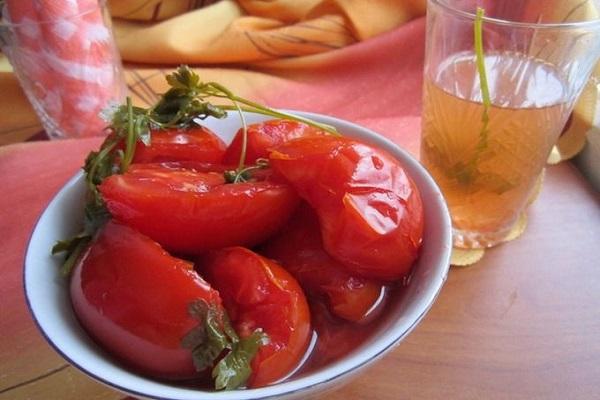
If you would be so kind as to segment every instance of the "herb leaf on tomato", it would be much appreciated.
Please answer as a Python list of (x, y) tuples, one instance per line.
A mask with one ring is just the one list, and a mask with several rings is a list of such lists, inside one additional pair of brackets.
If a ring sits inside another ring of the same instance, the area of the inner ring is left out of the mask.
[(242, 339), (235, 344), (233, 350), (217, 363), (212, 372), (212, 376), (215, 380), (215, 387), (218, 391), (222, 389), (229, 390), (234, 389), (245, 384), (252, 373), (251, 362), (261, 346), (269, 343), (268, 336), (261, 330), (256, 330), (249, 336)]
[(230, 390), (244, 385), (252, 373), (251, 362), (260, 347), (269, 343), (269, 337), (261, 330), (258, 329), (249, 336), (242, 339), (235, 344), (232, 351), (222, 358), (215, 367), (212, 372), (212, 376), (215, 381), (215, 389), (219, 390), (223, 389)]
[(54, 255), (65, 251), (68, 255), (61, 267), (61, 273), (65, 276), (69, 276), (77, 260), (83, 251), (91, 241), (91, 236), (84, 233), (81, 233), (70, 239), (66, 240), (57, 241), (53, 247), (51, 253)]
[[(213, 305), (209, 305), (205, 300), (199, 299), (190, 304), (187, 312), (201, 324), (190, 331), (182, 340), (182, 347), (191, 349), (194, 365), (197, 371), (202, 371), (214, 365), (212, 376), (215, 380), (215, 388), (229, 390), (242, 386), (248, 379), (252, 373), (251, 362), (261, 345), (268, 343), (268, 336), (260, 330), (256, 330), (253, 334), (241, 340), (232, 327), (225, 313)], [(228, 352), (215, 366), (215, 362), (226, 349)]]
[(204, 300), (198, 299), (189, 305), (188, 312), (193, 318), (201, 323), (189, 332), (182, 340), (182, 347), (191, 349), (194, 365), (198, 371), (202, 371), (213, 365), (215, 361), (224, 350), (230, 349), (234, 338), (229, 337), (221, 326), (223, 319), (223, 313), (215, 307), (210, 305)]

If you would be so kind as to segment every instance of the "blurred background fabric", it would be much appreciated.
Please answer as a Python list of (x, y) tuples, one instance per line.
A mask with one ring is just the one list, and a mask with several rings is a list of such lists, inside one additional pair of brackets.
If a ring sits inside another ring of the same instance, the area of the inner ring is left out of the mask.
[(153, 1), (134, 1), (112, 0), (110, 4), (114, 20), (115, 35), (124, 60), (131, 62), (158, 64), (254, 63), (271, 60), (278, 60), (329, 52), (372, 37), (390, 30), (415, 17), (425, 14), (425, 0), (376, 0), (368, 1), (346, 0), (306, 0), (302, 1), (284, 0), (221, 0), (209, 5), (196, 1), (186, 2), (173, 0)]
[[(392, 31), (402, 29), (406, 22), (424, 16), (427, 0), (139, 0), (107, 0), (113, 19), (113, 27), (117, 43), (126, 68), (126, 81), (136, 104), (150, 104), (165, 87), (162, 75), (182, 63), (195, 66), (204, 78), (219, 81), (240, 94), (256, 100), (268, 101), (273, 107), (292, 106), (307, 110), (326, 112), (358, 122), (359, 115), (347, 115), (335, 97), (335, 90), (317, 101), (340, 105), (322, 108), (306, 102), (287, 100), (276, 92), (304, 84), (312, 84), (317, 90), (321, 82), (336, 82), (341, 86), (336, 90), (351, 97), (367, 94), (369, 73), (363, 73), (357, 59), (348, 58), (345, 54), (359, 42), (367, 42)], [(0, 135), (0, 145), (26, 140), (42, 131), (37, 118), (23, 95), (6, 59), (0, 55)], [(556, 163), (578, 154), (585, 144), (587, 135), (600, 135), (597, 128), (600, 117), (599, 86), (600, 66), (587, 86), (548, 162)], [(598, 18), (598, 2), (594, 0), (546, 0), (542, 8), (545, 20), (564, 21)], [(377, 102), (375, 108), (380, 111), (386, 98), (375, 96), (364, 101), (368, 110), (370, 103)], [(402, 57), (407, 63), (406, 55), (396, 51), (391, 44), (387, 58)], [(420, 47), (424, 46), (424, 33), (410, 45)], [(351, 63), (339, 73), (340, 60)], [(371, 116), (374, 121), (379, 117), (378, 111)], [(397, 108), (396, 114), (407, 114)], [(391, 62), (383, 58), (382, 63)]]
[[(301, 80), (312, 67), (325, 65), (337, 56), (338, 50), (397, 28), (404, 23), (425, 14), (426, 0), (238, 0), (107, 0), (111, 11), (116, 40), (125, 65), (127, 82), (137, 102), (152, 101), (152, 94), (161, 91), (162, 79), (145, 79), (184, 63), (197, 66), (209, 66), (211, 77), (252, 98), (257, 98), (252, 86), (266, 86), (265, 78), (273, 76), (293, 80)], [(0, 55), (0, 110), (0, 145), (26, 140), (41, 131), (41, 127), (27, 100), (22, 93), (6, 58)], [(267, 72), (253, 74), (250, 70)], [(223, 74), (228, 80), (219, 79)]]

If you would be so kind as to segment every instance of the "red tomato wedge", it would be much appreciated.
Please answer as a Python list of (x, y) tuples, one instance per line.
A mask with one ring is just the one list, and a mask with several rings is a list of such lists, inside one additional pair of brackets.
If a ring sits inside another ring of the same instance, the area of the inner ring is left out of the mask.
[(113, 355), (141, 372), (156, 377), (170, 379), (188, 379), (197, 376), (190, 349), (182, 348), (182, 339), (200, 323), (189, 315), (188, 307), (193, 301), (202, 300), (222, 311), (221, 301), (218, 293), (193, 271), (191, 263), (171, 256), (155, 242), (125, 225), (109, 221), (99, 232), (74, 269), (70, 285), (70, 294), (74, 310), (80, 322), (90, 335)]
[(279, 234), (268, 241), (262, 248), (262, 254), (277, 261), (296, 278), (302, 287), (309, 295), (318, 296), (324, 296), (332, 313), (347, 320), (357, 322), (363, 320), (374, 311), (384, 293), (384, 287), (380, 284), (362, 277), (352, 276), (345, 267), (328, 255), (323, 247), (318, 219), (314, 211), (308, 205), (302, 204), (286, 226), (281, 230)]
[[(258, 158), (267, 158), (269, 154), (270, 150), (287, 141), (297, 138), (311, 136), (327, 135), (329, 134), (319, 129), (303, 123), (291, 120), (277, 119), (254, 124), (248, 125), (247, 130), (247, 146), (245, 164), (254, 164)], [(239, 161), (243, 142), (243, 129), (240, 129), (227, 149), (223, 161), (226, 164), (236, 165)]]
[(108, 209), (114, 217), (153, 239), (170, 251), (183, 254), (196, 255), (208, 250), (235, 245), (251, 246), (261, 242), (281, 228), (295, 209), (299, 200), (294, 190), (286, 183), (277, 183), (270, 180), (268, 171), (261, 171), (261, 181), (230, 184), (226, 184), (222, 173), (212, 172), (200, 172), (194, 169), (180, 167), (175, 163), (167, 164), (133, 164), (125, 174), (110, 176), (98, 187)]
[(299, 285), (291, 275), (276, 263), (242, 247), (234, 247), (216, 251), (198, 263), (199, 268), (209, 282), (218, 290), (235, 329), (241, 338), (249, 337), (256, 329), (261, 329), (268, 335), (269, 343), (261, 347), (251, 363), (253, 372), (248, 381), (249, 387), (259, 387), (275, 382), (293, 371), (307, 350), (311, 333), (309, 308), (305, 297)]
[(195, 126), (185, 129), (151, 130), (151, 143), (147, 146), (140, 142), (137, 143), (133, 161), (135, 163), (154, 163), (166, 161), (193, 161), (211, 163), (221, 163), (226, 149), (226, 145), (216, 134), (206, 127), (200, 126)]
[(398, 161), (386, 152), (369, 145), (347, 138), (328, 136), (317, 136), (297, 139), (283, 144), (270, 154), (271, 167), (286, 178), (303, 198), (316, 210), (319, 218), (325, 250), (334, 258), (347, 267), (350, 272), (364, 277), (386, 281), (397, 280), (408, 274), (418, 255), (422, 240), (423, 226), (423, 208), (419, 192)]

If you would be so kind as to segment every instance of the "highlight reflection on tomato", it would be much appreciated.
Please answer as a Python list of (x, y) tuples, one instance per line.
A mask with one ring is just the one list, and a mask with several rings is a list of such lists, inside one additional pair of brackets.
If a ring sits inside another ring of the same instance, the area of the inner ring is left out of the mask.
[(197, 267), (214, 288), (218, 290), (234, 327), (241, 338), (247, 337), (259, 327), (268, 335), (269, 343), (261, 347), (252, 362), (253, 372), (248, 382), (250, 387), (261, 387), (284, 377), (293, 370), (306, 352), (311, 333), (310, 322), (310, 315), (307, 302), (302, 290), (294, 278), (276, 263), (242, 247), (234, 247), (216, 251), (197, 263)]
[(397, 160), (381, 149), (348, 138), (328, 136), (315, 136), (288, 141), (269, 154), (272, 168), (286, 178), (298, 192), (316, 211), (319, 217), (324, 246), (327, 252), (351, 271), (363, 277), (388, 281), (399, 279), (408, 274), (418, 255), (423, 233), (423, 208), (418, 190)]

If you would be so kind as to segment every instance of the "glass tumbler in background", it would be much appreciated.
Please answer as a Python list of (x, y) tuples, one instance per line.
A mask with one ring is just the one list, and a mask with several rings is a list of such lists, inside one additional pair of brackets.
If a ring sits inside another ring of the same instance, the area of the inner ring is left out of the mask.
[[(444, 192), (451, 213), (455, 246), (465, 248), (491, 247), (504, 239), (518, 219), (552, 148), (563, 128), (578, 97), (600, 56), (600, 21), (594, 8), (583, 9), (580, 1), (574, 1), (570, 12), (564, 1), (512, 0), (428, 0), (421, 150), (421, 160)], [(486, 14), (482, 21), (483, 57), (491, 103), (488, 110), (489, 120), (483, 123), (484, 106), (474, 44), (476, 12), (477, 7), (483, 8)], [(559, 13), (558, 2), (565, 11)]]
[(113, 102), (122, 103), (126, 94), (120, 57), (112, 35), (110, 17), (104, 0), (77, 0), (67, 1), (45, 0), (5, 0), (0, 25), (0, 47), (9, 60), (24, 91), (51, 139), (95, 136), (104, 134), (103, 130), (107, 123), (98, 114)]

